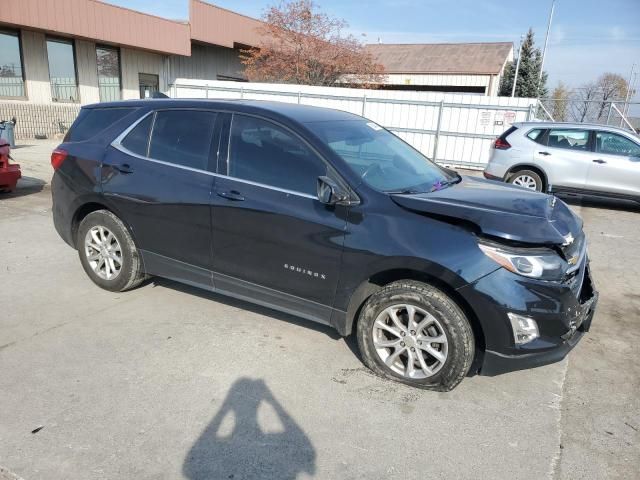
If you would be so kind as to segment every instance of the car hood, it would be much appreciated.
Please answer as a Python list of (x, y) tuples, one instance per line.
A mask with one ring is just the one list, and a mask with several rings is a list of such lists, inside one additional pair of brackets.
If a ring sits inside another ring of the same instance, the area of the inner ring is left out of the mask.
[(390, 194), (393, 201), (402, 207), (422, 214), (459, 219), (473, 223), (486, 235), (502, 238), (513, 241), (535, 244), (553, 244), (562, 245), (579, 236), (582, 229), (582, 222), (562, 201), (552, 196), (518, 187), (473, 177), (463, 176), (460, 182), (444, 189), (432, 192), (416, 194)]

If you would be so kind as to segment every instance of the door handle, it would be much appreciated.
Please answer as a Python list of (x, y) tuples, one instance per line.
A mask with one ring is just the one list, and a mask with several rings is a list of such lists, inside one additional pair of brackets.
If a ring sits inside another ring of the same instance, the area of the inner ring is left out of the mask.
[(608, 163), (604, 160), (600, 159), (596, 159), (592, 161), (595, 163), (601, 164), (605, 164)]
[(552, 154), (546, 151), (540, 151), (542, 152), (537, 152), (541, 155), (545, 156), (549, 156)]
[(230, 190), (232, 191), (217, 192), (217, 195), (226, 199), (234, 201), (244, 201), (245, 197), (235, 190)]
[(123, 174), (128, 174), (133, 173), (133, 170), (129, 164), (122, 164), (118, 165), (114, 165), (113, 168), (114, 168), (118, 171)]

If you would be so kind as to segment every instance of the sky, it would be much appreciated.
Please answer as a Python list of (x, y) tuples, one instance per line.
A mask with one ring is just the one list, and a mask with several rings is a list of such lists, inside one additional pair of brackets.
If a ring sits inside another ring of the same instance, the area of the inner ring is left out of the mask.
[[(346, 20), (349, 24), (349, 31), (367, 43), (375, 43), (380, 38), (383, 43), (426, 43), (511, 41), (518, 47), (521, 35), (531, 26), (535, 32), (537, 46), (543, 45), (552, 0), (315, 0), (320, 9), (333, 16)], [(640, 71), (640, 0), (557, 0), (545, 62), (545, 69), (549, 75), (548, 85), (552, 88), (560, 81), (572, 87), (578, 87), (605, 72), (619, 73), (628, 79), (633, 62), (637, 64), (636, 71)], [(164, 0), (158, 3), (145, 0), (107, 0), (112, 3), (174, 19), (188, 19), (188, 0)], [(277, 4), (278, 0), (213, 0), (209, 2), (258, 19), (268, 5)], [(635, 85), (640, 91), (640, 74)], [(633, 99), (640, 101), (640, 93)]]

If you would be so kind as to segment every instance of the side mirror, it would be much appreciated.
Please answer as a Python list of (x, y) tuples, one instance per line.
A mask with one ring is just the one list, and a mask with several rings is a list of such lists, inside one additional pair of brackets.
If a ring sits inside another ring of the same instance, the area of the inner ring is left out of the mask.
[(327, 176), (319, 176), (317, 182), (317, 195), (320, 202), (327, 205), (334, 205), (338, 203), (343, 202), (349, 199), (349, 194), (339, 187), (338, 184)]

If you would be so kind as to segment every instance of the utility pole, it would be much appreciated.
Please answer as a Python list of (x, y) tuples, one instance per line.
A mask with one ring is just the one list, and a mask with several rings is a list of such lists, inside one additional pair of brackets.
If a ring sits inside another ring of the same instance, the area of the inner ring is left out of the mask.
[(521, 35), (517, 61), (515, 70), (513, 83), (511, 97), (514, 97), (515, 93), (518, 75), (521, 57), (522, 50), (524, 39), (524, 35)]
[(538, 94), (540, 87), (541, 83), (543, 74), (543, 70), (548, 41), (554, 10), (555, 4), (555, 0), (552, 0), (552, 4), (549, 18), (548, 23), (544, 46), (542, 56), (539, 75), (538, 88)]

